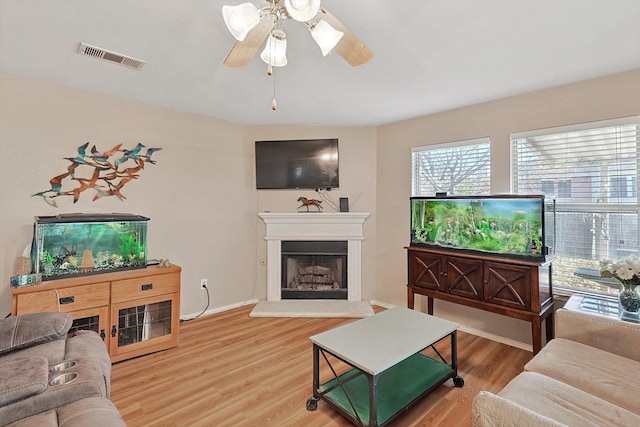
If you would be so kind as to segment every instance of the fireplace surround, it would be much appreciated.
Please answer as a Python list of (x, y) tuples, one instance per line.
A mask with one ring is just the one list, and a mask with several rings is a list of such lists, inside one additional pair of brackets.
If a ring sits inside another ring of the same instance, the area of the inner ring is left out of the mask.
[(347, 252), (346, 261), (347, 301), (361, 301), (361, 244), (364, 239), (363, 230), (363, 224), (370, 213), (348, 212), (325, 213), (287, 212), (282, 213), (268, 212), (258, 213), (266, 226), (265, 240), (267, 241), (267, 301), (280, 301), (282, 297), (282, 241), (339, 241), (346, 242)]

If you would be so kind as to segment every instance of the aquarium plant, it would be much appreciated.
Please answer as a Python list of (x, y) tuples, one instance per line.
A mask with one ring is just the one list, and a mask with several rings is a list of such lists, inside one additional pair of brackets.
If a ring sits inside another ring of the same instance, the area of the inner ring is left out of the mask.
[(119, 249), (121, 254), (124, 259), (133, 262), (139, 259), (143, 253), (143, 248), (133, 234), (128, 234), (130, 235), (120, 236), (121, 242)]
[(41, 259), (45, 260), (44, 261), (43, 264), (44, 274), (49, 274), (53, 271), (54, 265), (54, 259), (52, 255), (49, 251), (45, 250), (42, 252)]

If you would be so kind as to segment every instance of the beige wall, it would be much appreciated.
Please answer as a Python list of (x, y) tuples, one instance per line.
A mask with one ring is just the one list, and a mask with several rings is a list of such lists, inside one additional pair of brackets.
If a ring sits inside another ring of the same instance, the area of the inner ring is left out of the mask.
[[(183, 267), (181, 312), (185, 314), (201, 312), (207, 300), (199, 286), (200, 278), (207, 278), (214, 306), (223, 306), (252, 298), (252, 285), (255, 279), (255, 270), (246, 267), (255, 264), (255, 229), (256, 197), (252, 165), (253, 145), (247, 138), (243, 127), (207, 117), (181, 113), (125, 100), (32, 81), (0, 74), (0, 249), (0, 314), (4, 317), (10, 310), (11, 291), (8, 285), (15, 259), (31, 241), (33, 216), (75, 212), (129, 212), (150, 217), (148, 236), (149, 258), (167, 258)], [(49, 187), (49, 179), (66, 171), (69, 162), (62, 158), (75, 156), (77, 147), (88, 141), (104, 151), (121, 142), (129, 149), (140, 142), (149, 147), (163, 147), (162, 151), (154, 154), (155, 165), (147, 164), (138, 179), (123, 187), (124, 202), (112, 196), (92, 201), (93, 195), (84, 194), (76, 204), (67, 198), (58, 198), (59, 208), (51, 207), (40, 198), (30, 196)]]
[[(382, 160), (377, 163), (377, 199), (376, 203), (377, 223), (377, 298), (397, 305), (406, 304), (406, 254), (402, 249), (409, 241), (410, 155), (411, 147), (489, 136), (491, 141), (492, 193), (509, 193), (510, 172), (509, 159), (509, 133), (636, 115), (640, 114), (640, 69), (630, 72), (503, 99), (379, 127), (378, 132), (378, 158)], [(441, 302), (436, 302), (436, 314), (456, 320), (466, 326), (526, 343), (531, 343), (529, 323)], [(419, 302), (424, 306), (424, 297)]]
[[(640, 69), (626, 73), (496, 101), (375, 128), (246, 127), (199, 115), (182, 113), (130, 101), (27, 80), (0, 74), (0, 282), (0, 316), (9, 313), (11, 293), (8, 283), (15, 259), (31, 241), (33, 216), (72, 212), (130, 212), (149, 216), (149, 258), (167, 258), (183, 267), (181, 313), (188, 316), (204, 309), (205, 297), (199, 287), (200, 278), (208, 278), (213, 308), (233, 305), (252, 299), (266, 298), (266, 271), (259, 261), (265, 257), (264, 225), (256, 214), (261, 211), (296, 211), (298, 195), (317, 196), (309, 191), (255, 191), (253, 163), (254, 139), (340, 138), (340, 188), (327, 194), (336, 204), (341, 196), (350, 198), (352, 211), (369, 212), (363, 245), (363, 298), (399, 305), (406, 305), (406, 254), (403, 247), (409, 243), (410, 147), (489, 135), (492, 142), (492, 191), (509, 192), (509, 132), (514, 132), (640, 114)], [(59, 210), (30, 195), (47, 188), (50, 178), (64, 171), (68, 163), (62, 158), (72, 156), (78, 146), (88, 141), (102, 149), (122, 142), (128, 147), (140, 142), (146, 145), (164, 147), (156, 156), (158, 164), (146, 167), (139, 179), (125, 186), (126, 202), (107, 197), (94, 202), (84, 196), (77, 204), (61, 201)], [(476, 329), (524, 343), (530, 342), (528, 323), (445, 303), (437, 302), (436, 313)]]
[[(47, 84), (0, 74), (0, 262), (0, 316), (9, 313), (11, 301), (9, 277), (13, 275), (14, 261), (31, 241), (33, 216), (75, 212), (130, 212), (150, 217), (148, 238), (149, 258), (167, 258), (183, 267), (181, 313), (187, 317), (205, 309), (206, 297), (199, 285), (201, 278), (207, 278), (212, 297), (211, 310), (266, 297), (266, 270), (258, 261), (265, 258), (264, 225), (257, 215), (259, 211), (296, 211), (298, 195), (317, 196), (310, 191), (256, 191), (253, 161), (255, 140), (338, 137), (340, 141), (341, 186), (327, 195), (337, 204), (340, 197), (350, 197), (353, 210), (370, 212), (371, 216), (365, 223), (366, 240), (363, 244), (363, 261), (368, 264), (363, 275), (363, 297), (373, 299), (375, 292), (374, 261), (375, 253), (375, 204), (376, 128), (325, 128), (247, 127), (193, 114), (187, 114), (120, 99)], [(87, 193), (75, 204), (68, 198), (58, 198), (59, 208), (51, 207), (33, 193), (49, 188), (49, 179), (65, 171), (69, 163), (62, 158), (75, 155), (77, 147), (88, 141), (103, 151), (121, 142), (128, 148), (140, 143), (164, 149), (153, 156), (157, 165), (147, 165), (139, 178), (124, 187), (125, 202), (110, 196), (93, 202)], [(325, 202), (325, 210), (332, 210)]]

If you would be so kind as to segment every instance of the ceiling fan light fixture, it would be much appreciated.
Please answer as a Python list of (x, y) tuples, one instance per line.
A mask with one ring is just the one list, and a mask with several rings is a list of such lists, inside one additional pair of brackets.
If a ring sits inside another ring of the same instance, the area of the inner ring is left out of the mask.
[(320, 48), (324, 57), (331, 52), (340, 41), (344, 35), (344, 33), (336, 29), (325, 21), (321, 20), (314, 26), (310, 30), (313, 38)]
[(268, 64), (275, 67), (282, 67), (287, 65), (286, 50), (287, 46), (286, 35), (281, 29), (274, 29), (268, 37), (265, 47), (260, 56), (263, 61)]
[(248, 2), (235, 6), (230, 6), (226, 5), (222, 7), (222, 13), (226, 25), (231, 34), (239, 41), (243, 41), (248, 33), (257, 26), (260, 20), (260, 10), (253, 4)]
[(284, 2), (286, 10), (290, 17), (295, 20), (301, 22), (306, 22), (310, 20), (319, 12), (321, 0), (285, 0)]

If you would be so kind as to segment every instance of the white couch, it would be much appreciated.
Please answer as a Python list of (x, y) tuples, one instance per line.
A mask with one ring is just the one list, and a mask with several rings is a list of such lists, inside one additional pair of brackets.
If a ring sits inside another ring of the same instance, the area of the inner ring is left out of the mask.
[(555, 313), (556, 336), (525, 366), (525, 370), (496, 394), (482, 390), (473, 400), (473, 425), (477, 427), (492, 426), (640, 426), (640, 324), (621, 321), (616, 319), (561, 309)]

